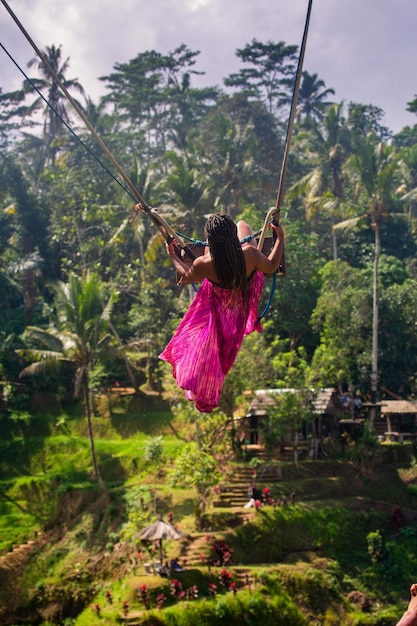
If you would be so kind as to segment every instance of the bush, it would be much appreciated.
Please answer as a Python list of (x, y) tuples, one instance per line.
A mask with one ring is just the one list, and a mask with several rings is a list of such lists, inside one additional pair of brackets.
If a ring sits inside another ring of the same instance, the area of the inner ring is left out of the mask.
[(377, 563), (381, 561), (385, 554), (385, 548), (383, 539), (381, 534), (379, 530), (368, 533), (366, 538), (368, 546), (368, 552), (370, 556), (373, 563)]
[(291, 600), (281, 594), (272, 599), (266, 597), (258, 591), (251, 593), (244, 591), (236, 595), (228, 594), (203, 603), (187, 604), (187, 610), (184, 610), (184, 605), (176, 606), (162, 612), (163, 624), (168, 626), (220, 626), (234, 624), (241, 626), (276, 626), (280, 624), (287, 626), (305, 626), (309, 623)]
[(150, 463), (156, 466), (161, 465), (164, 459), (163, 448), (163, 436), (158, 436), (153, 438), (146, 444), (145, 451), (145, 460)]

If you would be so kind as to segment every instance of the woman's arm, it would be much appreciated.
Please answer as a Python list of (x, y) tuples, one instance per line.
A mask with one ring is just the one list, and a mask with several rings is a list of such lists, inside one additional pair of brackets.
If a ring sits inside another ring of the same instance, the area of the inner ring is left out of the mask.
[(273, 274), (279, 267), (281, 261), (284, 245), (284, 231), (281, 225), (270, 224), (271, 229), (276, 233), (276, 240), (272, 250), (268, 256), (264, 255), (261, 251), (254, 247), (247, 247), (245, 250), (245, 254), (249, 254), (255, 269), (266, 274)]
[(417, 626), (417, 584), (413, 584), (410, 589), (410, 593), (411, 597), (409, 604), (408, 609), (397, 623), (396, 626)]
[(177, 251), (178, 249), (173, 241), (172, 243), (166, 244), (166, 250), (177, 273), (180, 277), (177, 283), (178, 285), (189, 284), (196, 282), (201, 282), (207, 275), (207, 263), (203, 262), (203, 257), (198, 257), (195, 259), (190, 267), (178, 256)]

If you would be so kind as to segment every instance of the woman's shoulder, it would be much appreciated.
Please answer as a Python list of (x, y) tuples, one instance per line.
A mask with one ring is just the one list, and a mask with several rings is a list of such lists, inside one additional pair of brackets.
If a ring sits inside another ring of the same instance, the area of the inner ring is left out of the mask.
[(262, 251), (257, 248), (253, 246), (248, 246), (243, 249), (247, 269), (247, 273), (249, 273), (255, 269), (263, 273), (272, 274), (276, 269), (269, 257), (265, 255)]
[(193, 261), (193, 265), (200, 279), (207, 278), (213, 281), (217, 281), (218, 278), (214, 270), (213, 261), (209, 255), (203, 255), (198, 257)]
[(252, 278), (257, 268), (258, 263), (259, 259), (259, 251), (254, 246), (250, 245), (243, 245), (242, 248), (245, 260), (246, 270), (246, 276), (248, 280)]
[(242, 247), (243, 252), (245, 259), (247, 265), (253, 264), (253, 267), (256, 267), (256, 264), (262, 254), (255, 246), (248, 244), (244, 244)]

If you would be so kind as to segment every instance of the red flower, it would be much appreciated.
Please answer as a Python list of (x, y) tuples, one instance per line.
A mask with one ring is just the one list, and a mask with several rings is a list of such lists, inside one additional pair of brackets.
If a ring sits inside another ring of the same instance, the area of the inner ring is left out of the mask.
[(210, 583), (209, 586), (209, 591), (214, 597), (217, 593), (217, 587), (214, 583)]
[(231, 575), (226, 569), (222, 569), (220, 573), (219, 578), (220, 583), (226, 590), (230, 588), (231, 582)]
[(182, 589), (182, 585), (180, 581), (174, 578), (171, 582), (170, 591), (171, 589), (171, 594), (179, 599), (183, 598), (185, 594)]

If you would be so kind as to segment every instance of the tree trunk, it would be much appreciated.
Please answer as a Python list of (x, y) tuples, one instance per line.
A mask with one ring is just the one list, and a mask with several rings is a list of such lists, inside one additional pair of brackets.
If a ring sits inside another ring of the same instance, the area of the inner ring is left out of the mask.
[(335, 224), (335, 216), (333, 212), (331, 216), (332, 232), (332, 241), (333, 257), (333, 261), (337, 261), (338, 256), (337, 245), (337, 239), (336, 230), (333, 228)]
[(108, 324), (112, 332), (118, 343), (122, 356), (128, 376), (136, 392), (138, 388), (137, 381), (135, 375), (127, 357), (126, 351), (122, 341), (116, 329), (113, 324), (109, 320)]
[(89, 438), (91, 455), (93, 466), (94, 474), (97, 481), (100, 487), (104, 492), (108, 491), (101, 477), (98, 465), (95, 447), (92, 425), (92, 419), (93, 413), (91, 399), (91, 395), (89, 385), (88, 375), (87, 370), (84, 375), (83, 385), (84, 389), (85, 411), (88, 429)]
[(37, 291), (35, 281), (35, 272), (31, 269), (27, 269), (22, 272), (20, 280), (20, 284), (22, 292), (24, 305), (24, 309), (26, 324), (29, 325), (32, 323), (36, 304)]
[[(380, 249), (380, 225), (378, 221), (375, 226), (375, 252), (374, 263), (373, 286), (373, 310), (372, 333), (372, 358), (371, 381), (371, 403), (375, 405), (377, 401), (378, 375), (378, 335), (379, 313), (379, 288), (378, 284)], [(372, 406), (370, 414), (370, 427), (372, 430), (376, 415), (376, 407)]]
[(299, 439), (298, 428), (295, 429), (294, 438), (293, 448), (294, 456), (294, 463), (297, 469), (299, 468), (299, 460), (298, 441)]
[(195, 422), (196, 430), (196, 438), (197, 448), (200, 452), (202, 448), (201, 442), (201, 438), (199, 424), (199, 419), (197, 414)]
[(318, 425), (315, 417), (311, 422), (312, 430), (312, 435), (309, 453), (309, 458), (312, 460), (319, 460), (319, 452), (321, 445), (321, 416), (317, 419), (319, 420)]

